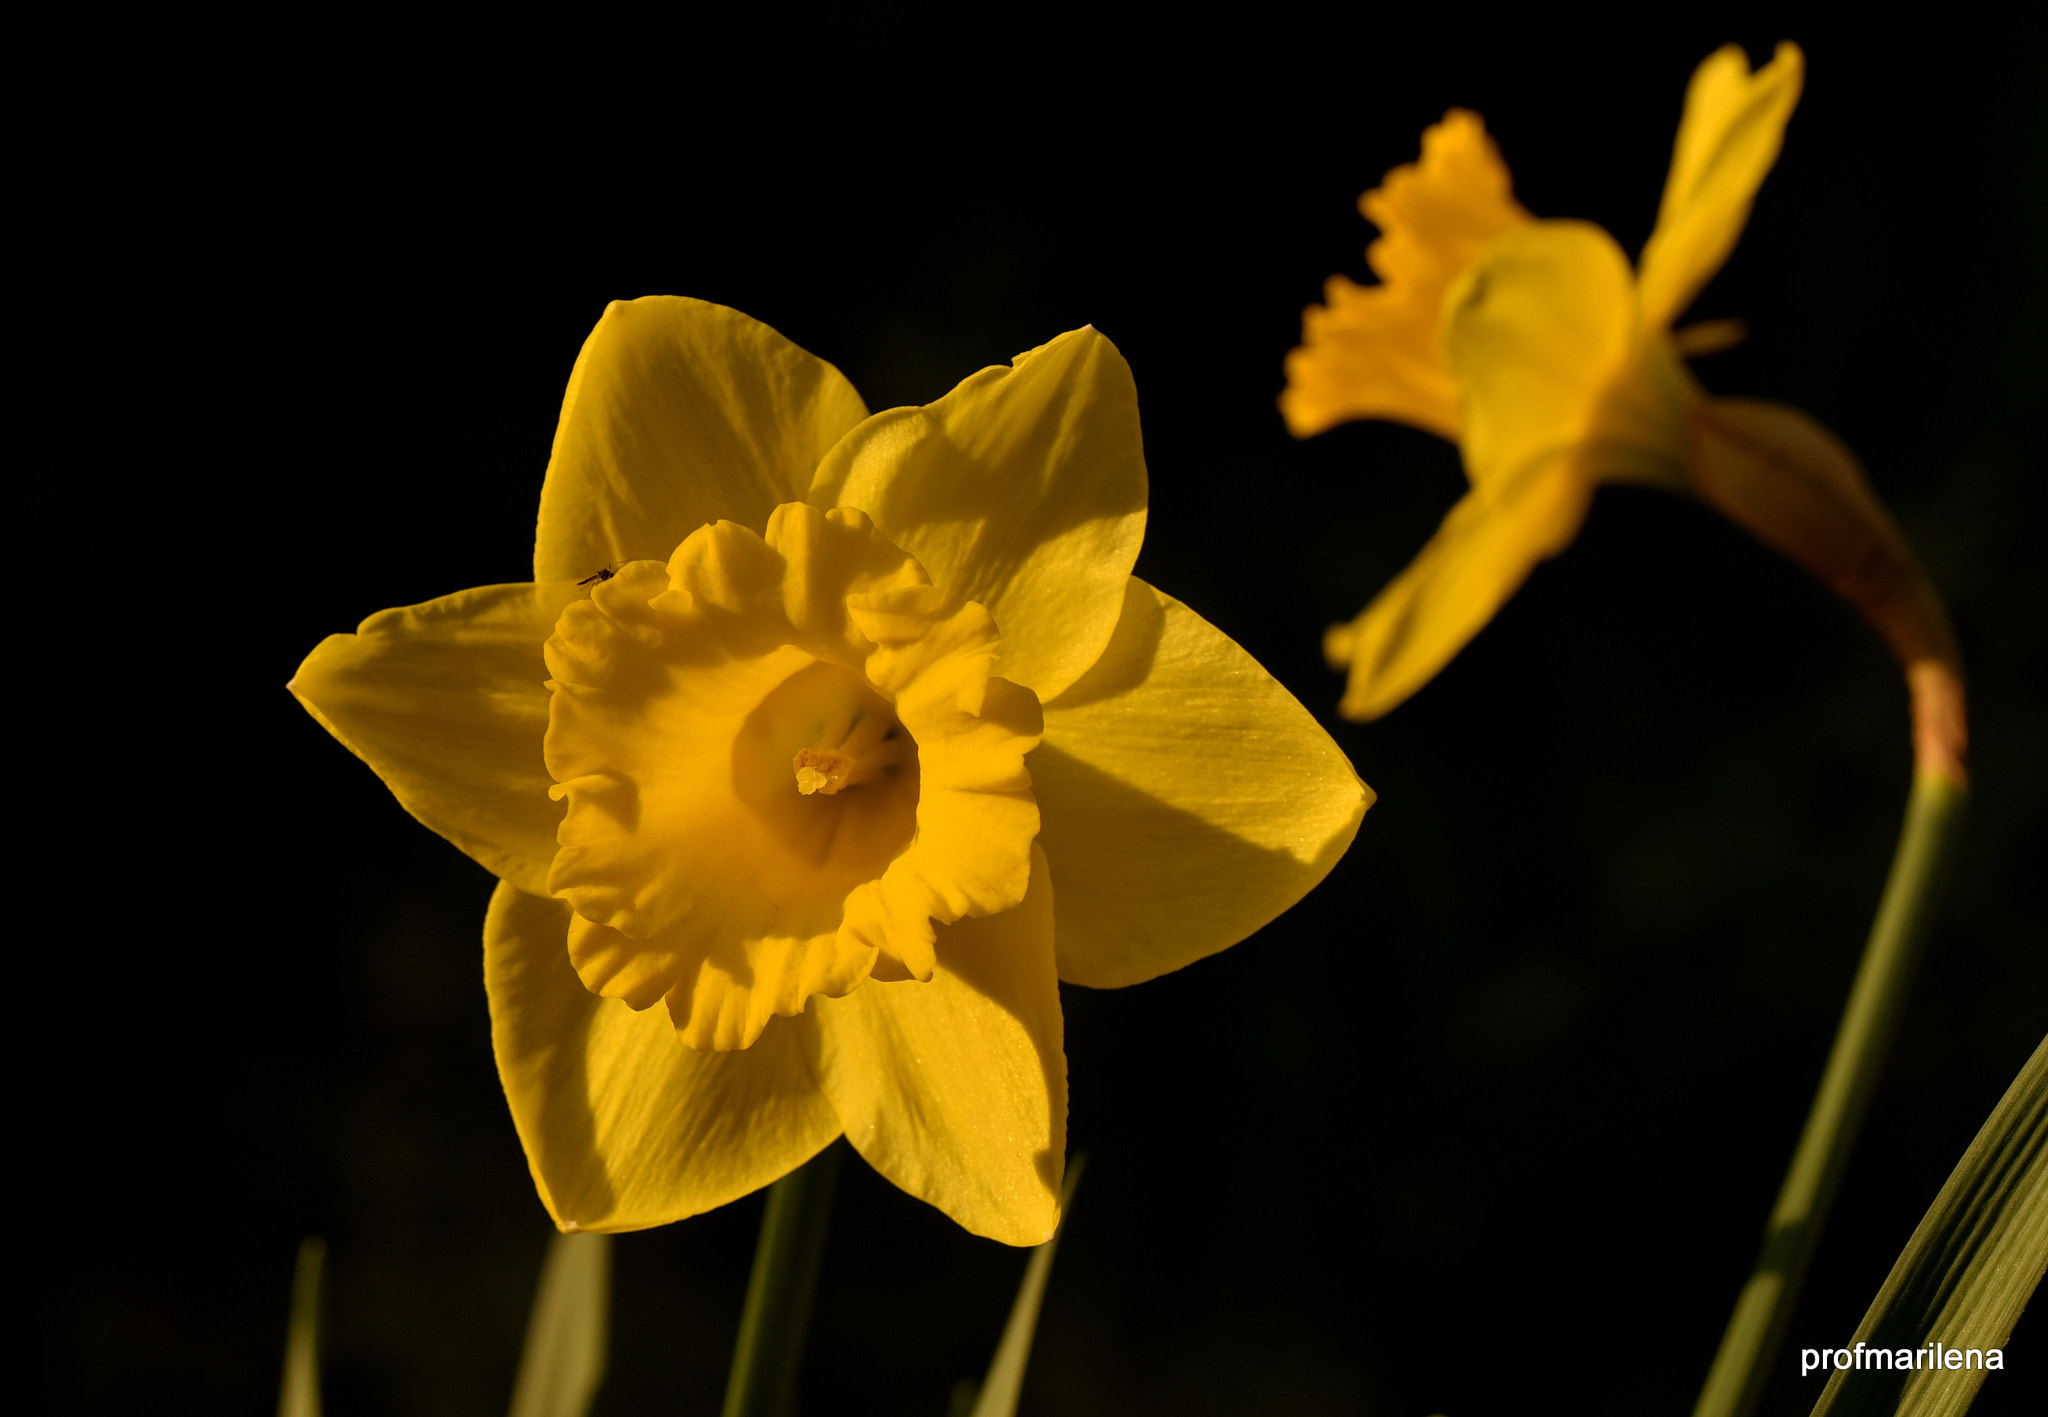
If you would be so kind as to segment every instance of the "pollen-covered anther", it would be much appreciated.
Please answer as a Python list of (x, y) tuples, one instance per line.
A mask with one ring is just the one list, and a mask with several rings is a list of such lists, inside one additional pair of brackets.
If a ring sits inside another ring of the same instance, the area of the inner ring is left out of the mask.
[(892, 710), (873, 712), (857, 708), (847, 715), (842, 728), (822, 734), (813, 744), (797, 751), (791, 764), (800, 794), (830, 796), (873, 781), (893, 779), (916, 763), (916, 746)]
[(802, 795), (835, 795), (845, 787), (857, 761), (837, 750), (804, 748), (795, 753), (793, 765), (797, 788)]
[(918, 762), (918, 748), (892, 713), (871, 713), (854, 717), (854, 722), (835, 747), (799, 747), (790, 768), (797, 774), (797, 790), (807, 797), (834, 797), (845, 788), (894, 777)]

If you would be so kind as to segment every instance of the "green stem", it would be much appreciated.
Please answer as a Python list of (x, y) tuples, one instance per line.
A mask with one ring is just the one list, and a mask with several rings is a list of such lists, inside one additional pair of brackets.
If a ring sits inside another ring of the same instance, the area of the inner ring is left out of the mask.
[(1749, 1417), (1762, 1394), (1835, 1191), (1865, 1115), (1903, 1006), (1954, 842), (1967, 789), (1961, 781), (1935, 772), (1917, 772), (1900, 840), (1876, 918), (1812, 1108), (1769, 1220), (1761, 1253), (1735, 1307), (1694, 1412), (1694, 1417)]
[(836, 1143), (770, 1187), (723, 1407), (723, 1417), (792, 1417), (803, 1342), (817, 1281), (841, 1149)]

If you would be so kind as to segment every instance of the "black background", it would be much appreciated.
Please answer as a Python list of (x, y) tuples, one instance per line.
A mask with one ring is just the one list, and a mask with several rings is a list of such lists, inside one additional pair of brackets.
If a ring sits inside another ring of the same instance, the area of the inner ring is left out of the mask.
[[(1687, 1412), (1795, 1138), (1886, 870), (1909, 777), (1903, 686), (1873, 634), (1805, 577), (1700, 507), (1641, 491), (1603, 490), (1587, 528), (1433, 684), (1380, 724), (1343, 725), (1317, 645), (1419, 549), (1463, 485), (1453, 448), (1409, 429), (1360, 424), (1295, 444), (1273, 411), (1282, 358), (1328, 273), (1364, 274), (1356, 201), (1452, 103), (1484, 113), (1533, 212), (1600, 221), (1633, 252), (1650, 230), (1687, 75), (1720, 42), (1805, 44), (1808, 88), (1740, 249), (1691, 314), (1746, 318), (1751, 340), (1698, 366), (1710, 388), (1798, 403), (1855, 445), (1952, 607), (1971, 675), (1976, 790), (1959, 870), (1789, 1342), (1846, 1339), (1920, 1214), (2048, 1023), (2041, 942), (2044, 732), (2042, 32), (1951, 8), (1894, 29), (1777, 9), (1579, 24), (1262, 9), (1210, 24), (1092, 7), (975, 10), (900, 6), (608, 31), (495, 19), (439, 30), (337, 15), (264, 31), (188, 19), (24, 32), (16, 58), (18, 408), (14, 705), (29, 907), (15, 967), (17, 1284), (33, 1305), (31, 1381), (48, 1412), (267, 1412), (274, 1404), (293, 1248), (310, 1231), (332, 1246), (326, 1392), (331, 1414), (503, 1411), (547, 1229), (493, 1075), (477, 945), (490, 877), (414, 823), (281, 687), (313, 644), (378, 609), (529, 574), (533, 516), (563, 382), (608, 299), (679, 292), (735, 305), (842, 367), (874, 408), (933, 399), (974, 369), (1094, 322), (1135, 366), (1153, 486), (1142, 573), (1222, 626), (1321, 714), (1379, 797), (1350, 855), (1301, 908), (1231, 952), (1134, 991), (1065, 990), (1074, 1147), (1090, 1154), (1023, 1398), (1026, 1413)], [(844, 1168), (803, 1391), (808, 1413), (933, 1413), (986, 1364), (1024, 1258), (967, 1234), (854, 1162)], [(760, 1207), (754, 1199), (617, 1244), (615, 1352), (600, 1414), (716, 1411)], [(2048, 1358), (2038, 1312), (2022, 1322), (1978, 1412), (2040, 1411)], [(1804, 1413), (1821, 1388), (1788, 1361), (1765, 1410)]]

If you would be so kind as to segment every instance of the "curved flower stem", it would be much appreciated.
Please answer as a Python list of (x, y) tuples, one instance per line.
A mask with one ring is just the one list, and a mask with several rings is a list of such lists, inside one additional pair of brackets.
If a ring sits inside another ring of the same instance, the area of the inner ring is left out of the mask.
[(1967, 789), (1960, 773), (1930, 768), (1924, 755), (1908, 804), (1903, 830), (1874, 924), (1817, 1093), (1767, 1226), (1762, 1251), (1736, 1305), (1694, 1411), (1694, 1417), (1748, 1417), (1762, 1394), (1838, 1182), (1859, 1131), (1898, 1021), (1956, 836)]
[(770, 1187), (723, 1407), (723, 1417), (787, 1417), (793, 1413), (803, 1343), (819, 1270), (841, 1149), (836, 1143)]

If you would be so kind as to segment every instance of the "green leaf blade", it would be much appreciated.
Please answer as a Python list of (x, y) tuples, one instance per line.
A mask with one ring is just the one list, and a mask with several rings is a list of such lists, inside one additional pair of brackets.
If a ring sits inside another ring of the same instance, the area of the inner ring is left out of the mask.
[(606, 1367), (611, 1237), (605, 1234), (555, 1234), (547, 1252), (514, 1388), (510, 1417), (586, 1417)]
[[(1847, 1347), (1899, 1352), (1940, 1344), (1942, 1350), (2001, 1350), (2048, 1266), (2048, 1039), (2043, 1040), (1980, 1131), (1918, 1226)], [(1990, 1369), (1866, 1368), (1833, 1371), (1812, 1417), (1956, 1417), (1967, 1410)]]
[(1086, 1158), (1077, 1154), (1068, 1165), (1061, 1200), (1061, 1217), (1052, 1237), (1032, 1250), (1024, 1277), (989, 1370), (970, 1413), (970, 1417), (1014, 1417), (1056, 1246), (1066, 1226), (1075, 1190)]

